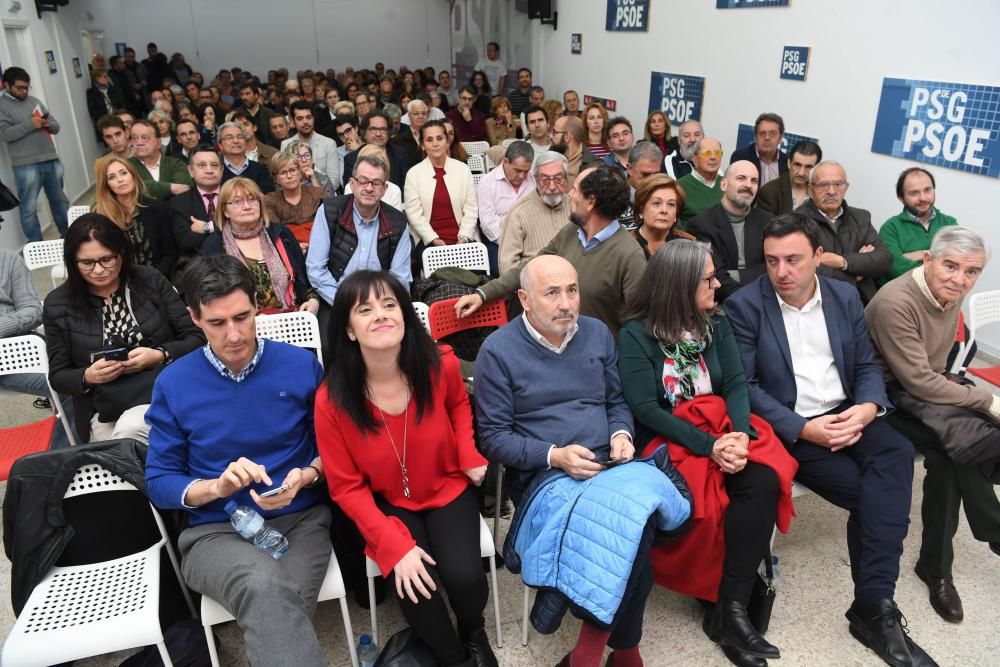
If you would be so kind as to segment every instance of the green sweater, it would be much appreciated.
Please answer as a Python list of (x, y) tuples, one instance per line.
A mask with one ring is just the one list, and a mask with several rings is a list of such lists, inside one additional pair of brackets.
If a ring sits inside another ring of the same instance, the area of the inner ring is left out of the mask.
[(179, 159), (164, 155), (160, 159), (159, 180), (154, 180), (145, 165), (136, 157), (129, 158), (130, 162), (137, 168), (149, 195), (158, 199), (168, 199), (172, 196), (170, 185), (176, 183), (190, 186), (194, 185), (189, 173), (187, 165)]
[[(580, 314), (601, 320), (616, 335), (621, 325), (622, 309), (627, 298), (639, 284), (646, 266), (646, 260), (643, 250), (628, 231), (620, 227), (610, 238), (589, 250), (584, 250), (578, 235), (578, 227), (572, 223), (564, 226), (537, 255), (558, 255), (569, 261), (577, 271), (580, 291)], [(520, 286), (520, 270), (530, 257), (481, 287), (487, 301), (513, 295)]]
[(721, 177), (717, 177), (714, 187), (709, 188), (699, 180), (691, 173), (680, 178), (677, 182), (684, 192), (685, 196), (685, 205), (681, 217), (681, 227), (686, 229), (688, 221), (703, 211), (720, 203), (723, 195), (721, 189)]
[(957, 224), (956, 219), (937, 210), (928, 230), (924, 229), (923, 225), (913, 220), (905, 210), (899, 214), (888, 219), (879, 230), (879, 234), (892, 254), (893, 259), (890, 271), (885, 280), (891, 280), (922, 264), (922, 262), (911, 260), (903, 256), (907, 252), (929, 250), (933, 237), (942, 227)]
[[(624, 324), (619, 334), (619, 371), (625, 399), (635, 418), (636, 438), (636, 450), (640, 452), (650, 440), (659, 435), (672, 442), (681, 444), (697, 454), (707, 456), (711, 451), (717, 438), (672, 415), (672, 406), (665, 396), (662, 381), (664, 355), (655, 339), (646, 334), (643, 321), (632, 320)], [(708, 369), (714, 394), (723, 397), (735, 432), (744, 432), (756, 439), (757, 433), (750, 425), (750, 407), (747, 386), (738, 348), (729, 322), (725, 315), (720, 314), (713, 317), (713, 333), (711, 342), (702, 355)]]

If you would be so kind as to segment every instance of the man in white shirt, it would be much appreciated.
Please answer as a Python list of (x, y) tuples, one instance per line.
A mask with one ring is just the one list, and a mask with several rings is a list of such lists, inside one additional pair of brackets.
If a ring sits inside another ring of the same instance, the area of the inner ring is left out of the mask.
[(823, 252), (816, 223), (798, 212), (777, 217), (765, 226), (763, 246), (767, 273), (726, 299), (726, 308), (744, 365), (752, 412), (766, 419), (799, 464), (795, 479), (848, 512), (847, 538), (855, 598), (846, 614), (852, 635), (890, 665), (936, 665), (902, 629), (902, 615), (893, 598), (909, 518), (913, 471), (913, 445), (880, 418), (893, 408), (886, 395), (882, 372), (874, 355), (857, 289), (848, 284), (816, 275)]
[(498, 275), (497, 255), (498, 246), (503, 224), (510, 210), (517, 201), (532, 191), (535, 185), (531, 172), (534, 150), (525, 141), (515, 141), (508, 146), (501, 164), (482, 177), (478, 185), (477, 194), (480, 205), (479, 212), (480, 226), (490, 256), (491, 274)]
[(485, 59), (481, 58), (475, 65), (474, 69), (483, 71), (485, 74), (493, 95), (502, 95), (505, 89), (507, 74), (507, 67), (503, 60), (499, 57), (499, 44), (496, 42), (489, 42), (487, 46)]
[(292, 116), (292, 122), (296, 130), (296, 136), (282, 142), (280, 150), (285, 150), (290, 142), (296, 139), (309, 144), (312, 151), (314, 168), (327, 176), (334, 183), (340, 183), (340, 169), (336, 142), (329, 138), (314, 132), (314, 120), (311, 102), (300, 100), (291, 105), (290, 112)]

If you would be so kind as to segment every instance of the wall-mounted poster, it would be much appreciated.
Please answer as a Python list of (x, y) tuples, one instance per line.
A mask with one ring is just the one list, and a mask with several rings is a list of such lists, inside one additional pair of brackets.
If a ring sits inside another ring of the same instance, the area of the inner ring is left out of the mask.
[(717, 4), (717, 9), (746, 9), (776, 7), (783, 7), (789, 5), (789, 0), (716, 0)]
[(656, 110), (662, 111), (672, 125), (677, 126), (689, 120), (701, 120), (701, 115), (705, 81), (704, 77), (658, 72), (653, 71), (651, 75), (649, 112)]
[(617, 109), (617, 104), (616, 100), (595, 96), (585, 94), (583, 97), (583, 104), (586, 106), (592, 103), (596, 102), (603, 105), (606, 110), (610, 112), (615, 112)]
[(571, 54), (577, 55), (582, 54), (582, 33), (572, 33), (571, 36)]
[(780, 78), (785, 79), (804, 81), (807, 76), (810, 52), (810, 47), (786, 46), (783, 49), (781, 66), (780, 71)]
[(648, 32), (649, 8), (650, 0), (607, 0), (606, 31), (639, 32)]
[(72, 57), (72, 63), (73, 71), (76, 78), (82, 78), (82, 72), (81, 63), (79, 57)]
[(120, 57), (124, 57), (125, 53), (126, 46), (127, 46), (125, 42), (115, 42), (115, 48), (116, 54)]
[(45, 53), (46, 62), (50, 73), (57, 73), (57, 68), (55, 58), (54, 51), (48, 49)]
[(982, 175), (1000, 177), (1000, 88), (991, 86), (893, 78), (884, 78), (871, 148), (874, 152)]

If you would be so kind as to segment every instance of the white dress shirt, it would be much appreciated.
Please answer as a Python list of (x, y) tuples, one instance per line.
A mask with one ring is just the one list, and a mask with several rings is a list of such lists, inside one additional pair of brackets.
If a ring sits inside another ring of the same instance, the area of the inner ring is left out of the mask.
[(480, 230), (491, 241), (498, 244), (502, 230), (502, 226), (510, 210), (517, 201), (536, 188), (533, 176), (529, 173), (522, 182), (519, 189), (515, 191), (508, 179), (501, 164), (482, 177), (478, 185), (477, 192), (479, 207)]
[(788, 341), (797, 391), (797, 395), (794, 410), (800, 416), (811, 418), (829, 412), (841, 404), (847, 397), (834, 359), (822, 305), (820, 285), (817, 277), (814, 295), (802, 308), (798, 309), (786, 303), (778, 295), (778, 300)]

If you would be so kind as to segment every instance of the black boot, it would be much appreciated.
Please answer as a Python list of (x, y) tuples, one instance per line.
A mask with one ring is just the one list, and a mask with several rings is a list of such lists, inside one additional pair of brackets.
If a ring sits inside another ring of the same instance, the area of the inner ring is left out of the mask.
[(911, 653), (907, 645), (904, 630), (905, 620), (895, 603), (890, 599), (883, 599), (876, 602), (869, 602), (856, 598), (845, 615), (849, 621), (851, 633), (856, 639), (876, 653), (886, 663), (895, 667), (912, 667), (914, 663)]
[(487, 634), (484, 628), (480, 628), (469, 634), (464, 643), (472, 659), (472, 665), (475, 667), (498, 667), (498, 662), (493, 651)]
[(736, 601), (724, 599), (720, 599), (716, 604), (711, 622), (709, 638), (724, 647), (728, 647), (757, 658), (774, 659), (780, 658), (780, 652), (778, 648), (771, 644), (758, 633), (748, 619), (744, 605)]

